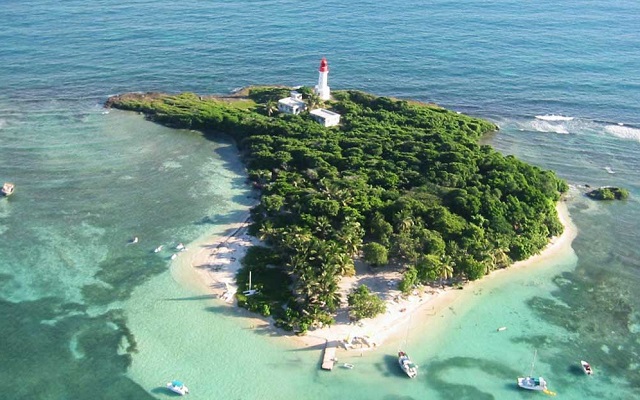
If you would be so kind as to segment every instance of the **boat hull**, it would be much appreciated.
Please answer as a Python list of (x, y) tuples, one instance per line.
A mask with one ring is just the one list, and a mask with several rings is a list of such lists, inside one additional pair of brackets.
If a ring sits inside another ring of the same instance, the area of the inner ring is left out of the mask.
[(398, 354), (398, 362), (400, 367), (407, 376), (414, 379), (417, 375), (417, 366), (412, 362), (407, 354), (401, 351)]
[(539, 391), (543, 391), (547, 390), (547, 386), (546, 382), (542, 377), (538, 378), (528, 377), (518, 377), (517, 382), (518, 386), (523, 389), (530, 390)]
[(592, 375), (593, 373), (593, 371), (590, 365), (590, 364), (585, 361), (581, 361), (581, 365), (583, 370), (586, 375)]

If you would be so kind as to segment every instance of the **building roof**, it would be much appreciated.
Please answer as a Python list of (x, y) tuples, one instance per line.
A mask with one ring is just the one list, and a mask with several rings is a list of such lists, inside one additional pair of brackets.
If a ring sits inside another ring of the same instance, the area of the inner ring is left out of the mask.
[(320, 108), (321, 109), (315, 109), (311, 111), (310, 110), (310, 114), (318, 116), (324, 119), (325, 119), (338, 116), (340, 118), (340, 114), (329, 110)]
[(306, 106), (306, 103), (303, 101), (297, 100), (292, 98), (292, 97), (289, 97), (281, 99), (277, 102), (290, 106)]

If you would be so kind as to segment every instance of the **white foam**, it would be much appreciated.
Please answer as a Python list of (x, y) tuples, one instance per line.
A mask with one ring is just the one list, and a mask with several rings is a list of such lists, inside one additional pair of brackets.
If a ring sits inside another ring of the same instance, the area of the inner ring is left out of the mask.
[(610, 174), (615, 174), (615, 170), (614, 172), (611, 167), (607, 166), (603, 168)]
[(608, 133), (619, 138), (640, 141), (640, 129), (626, 126), (622, 125), (607, 125), (604, 129), (606, 133)]
[(552, 115), (547, 115), (535, 116), (536, 119), (538, 119), (546, 121), (570, 121), (574, 119), (574, 117), (573, 117), (558, 115), (550, 114)]
[(553, 123), (548, 121), (542, 120), (533, 120), (530, 125), (531, 129), (540, 132), (554, 133), (563, 134), (569, 134), (568, 128), (561, 123)]

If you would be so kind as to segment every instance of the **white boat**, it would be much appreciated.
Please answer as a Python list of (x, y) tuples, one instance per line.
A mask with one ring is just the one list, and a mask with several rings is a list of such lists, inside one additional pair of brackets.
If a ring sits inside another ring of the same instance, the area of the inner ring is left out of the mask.
[(531, 370), (529, 376), (517, 378), (517, 383), (519, 387), (524, 389), (531, 390), (541, 391), (548, 392), (547, 383), (543, 377), (533, 377), (533, 372), (535, 361), (537, 354), (536, 350), (531, 366)]
[(173, 381), (167, 383), (166, 387), (173, 392), (182, 395), (188, 394), (189, 393), (189, 389), (182, 382), (177, 380), (173, 380)]
[(418, 366), (414, 364), (406, 353), (402, 351), (398, 351), (398, 362), (402, 370), (411, 378), (415, 378), (417, 375), (417, 370)]
[(349, 369), (353, 369), (354, 367), (354, 365), (349, 363), (344, 363), (343, 366), (343, 368)]
[(183, 243), (178, 243), (178, 244), (175, 249), (179, 251), (183, 251), (187, 249), (186, 248)]
[(593, 371), (589, 363), (583, 360), (580, 361), (583, 371), (588, 375), (592, 375), (593, 373)]
[(133, 237), (129, 242), (129, 244), (135, 244), (139, 242), (139, 238), (137, 237)]
[(163, 245), (158, 246), (155, 250), (154, 248), (154, 253), (158, 253), (158, 252), (162, 251), (163, 247)]
[(170, 258), (172, 260), (176, 259), (177, 258), (177, 254), (172, 254)]
[(3, 196), (7, 197), (9, 196), (13, 193), (15, 189), (15, 185), (13, 183), (5, 182), (2, 187), (1, 192)]
[(518, 377), (518, 386), (524, 389), (542, 391), (547, 391), (547, 382), (541, 377), (536, 378), (529, 376), (527, 377)]

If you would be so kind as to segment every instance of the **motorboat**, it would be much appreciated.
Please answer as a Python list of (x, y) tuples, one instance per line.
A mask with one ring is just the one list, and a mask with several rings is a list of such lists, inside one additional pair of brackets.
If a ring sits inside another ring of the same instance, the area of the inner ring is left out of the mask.
[(174, 248), (179, 251), (183, 251), (187, 249), (186, 248), (183, 243), (178, 243), (178, 245)]
[(189, 393), (189, 389), (181, 381), (177, 380), (173, 380), (173, 381), (167, 383), (166, 387), (173, 392), (178, 394), (182, 396)]
[(593, 374), (593, 370), (588, 362), (581, 360), (581, 364), (582, 368), (586, 375), (591, 375)]
[(162, 245), (158, 246), (158, 247), (154, 249), (154, 253), (158, 253), (158, 252), (162, 251), (163, 247), (163, 245)]
[(129, 242), (129, 244), (135, 244), (139, 242), (139, 238), (136, 236), (137, 237), (133, 237)]
[(353, 369), (354, 367), (354, 365), (349, 363), (345, 363), (341, 366), (344, 368), (349, 369)]
[(1, 190), (0, 191), (1, 192), (3, 196), (7, 197), (14, 193), (14, 189), (15, 191), (15, 186), (13, 183), (5, 182), (3, 185)]
[(398, 351), (398, 362), (402, 370), (411, 378), (415, 378), (417, 375), (417, 370), (418, 366), (414, 364), (406, 353), (402, 351)]

